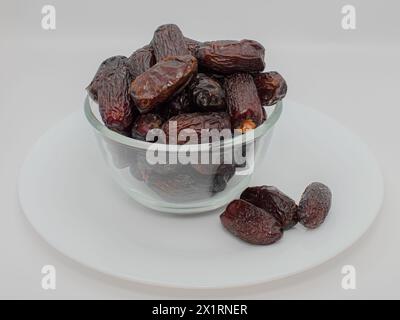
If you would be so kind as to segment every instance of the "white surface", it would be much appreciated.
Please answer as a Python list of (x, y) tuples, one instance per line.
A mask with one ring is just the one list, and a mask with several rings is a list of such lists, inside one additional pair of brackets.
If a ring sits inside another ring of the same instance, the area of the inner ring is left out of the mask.
[(378, 213), (383, 197), (383, 180), (377, 163), (365, 144), (338, 123), (315, 111), (286, 101), (282, 116), (275, 129), (275, 136), (267, 153), (258, 164), (252, 185), (272, 184), (278, 186), (295, 199), (299, 199), (306, 185), (313, 181), (321, 181), (331, 188), (333, 195), (333, 203), (327, 219), (321, 227), (313, 231), (308, 231), (300, 226), (285, 233), (282, 240), (271, 246), (252, 246), (238, 240), (223, 230), (219, 220), (220, 211), (186, 217), (152, 211), (143, 207), (129, 198), (111, 179), (103, 163), (96, 161), (100, 154), (92, 131), (82, 113), (75, 113), (50, 130), (35, 144), (22, 169), (19, 184), (19, 193), (22, 207), (28, 219), (39, 233), (53, 246), (64, 254), (85, 265), (107, 274), (141, 283), (186, 288), (221, 288), (256, 284), (285, 277), (314, 267), (337, 255), (355, 242), (369, 227)]
[[(57, 31), (47, 32), (40, 28), (40, 11), (44, 1), (5, 0), (0, 2), (0, 120), (0, 141), (2, 148), (0, 159), (0, 297), (15, 298), (118, 298), (126, 299), (179, 298), (248, 298), (253, 299), (334, 298), (400, 298), (400, 255), (398, 250), (400, 215), (400, 168), (399, 135), (400, 137), (398, 92), (400, 68), (398, 1), (351, 1), (357, 8), (357, 31), (343, 31), (340, 26), (342, 1), (254, 1), (233, 5), (231, 1), (213, 1), (213, 6), (200, 2), (162, 2), (164, 7), (149, 14), (136, 14), (134, 1), (124, 1), (126, 10), (118, 10), (119, 1), (99, 3), (99, 1), (51, 1), (57, 8)], [(211, 291), (175, 290), (136, 285), (105, 276), (83, 267), (60, 255), (39, 237), (26, 220), (18, 204), (16, 183), (21, 166), (33, 143), (51, 126), (72, 112), (81, 108), (85, 93), (82, 89), (87, 85), (100, 62), (106, 57), (116, 54), (126, 54), (150, 39), (155, 26), (168, 21), (179, 23), (187, 35), (199, 39), (247, 37), (257, 39), (267, 47), (268, 68), (279, 70), (289, 82), (288, 97), (322, 111), (354, 131), (368, 144), (376, 156), (384, 174), (385, 198), (381, 212), (369, 232), (345, 253), (315, 269), (286, 279), (247, 288)], [(46, 263), (57, 267), (57, 290), (44, 291), (40, 284), (42, 277), (40, 270)], [(341, 268), (348, 264), (354, 265), (357, 272), (357, 290), (343, 290)], [(139, 1), (143, 12), (149, 12), (155, 3)], [(230, 10), (224, 15), (221, 10), (228, 2)], [(197, 10), (197, 16), (188, 15), (189, 10)], [(244, 14), (246, 23), (236, 23)], [(210, 7), (216, 8), (215, 12), (206, 14)]]

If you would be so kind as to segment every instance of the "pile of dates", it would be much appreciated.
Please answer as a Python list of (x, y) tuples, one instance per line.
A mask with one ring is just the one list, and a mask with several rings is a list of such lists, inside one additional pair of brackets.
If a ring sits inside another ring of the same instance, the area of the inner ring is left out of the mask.
[[(158, 128), (168, 132), (168, 122), (172, 120), (177, 121), (178, 133), (183, 129), (192, 128), (199, 132), (203, 129), (226, 129), (246, 131), (257, 127), (265, 121), (266, 115), (262, 106), (270, 106), (285, 97), (287, 89), (286, 82), (278, 72), (263, 72), (265, 65), (264, 59), (265, 51), (264, 47), (256, 41), (250, 40), (233, 41), (227, 40), (200, 42), (184, 37), (179, 27), (173, 24), (167, 24), (157, 28), (150, 43), (132, 53), (130, 57), (114, 56), (107, 59), (102, 63), (87, 89), (91, 98), (98, 103), (102, 119), (108, 128), (121, 134), (136, 139), (145, 140), (147, 132), (151, 129)], [(184, 141), (177, 141), (179, 145)]]
[[(150, 43), (132, 53), (129, 57), (121, 56), (113, 56), (102, 62), (87, 89), (89, 96), (98, 104), (100, 113), (104, 123), (108, 128), (118, 133), (131, 138), (144, 141), (174, 144), (184, 144), (188, 141), (173, 140), (168, 136), (170, 124), (174, 120), (178, 137), (181, 130), (192, 129), (199, 137), (202, 129), (228, 130), (243, 132), (256, 128), (266, 120), (267, 114), (262, 106), (272, 106), (285, 97), (288, 88), (284, 79), (278, 72), (264, 72), (265, 64), (264, 60), (265, 48), (255, 40), (224, 40), (201, 42), (193, 40), (184, 36), (178, 26), (170, 23), (157, 28)], [(137, 151), (131, 152), (123, 146), (119, 146), (111, 141), (108, 146), (115, 166), (120, 169), (129, 167), (132, 176), (145, 183), (164, 199), (189, 201), (205, 197), (201, 192), (208, 188), (207, 192), (215, 193), (223, 191), (239, 165), (221, 162), (221, 165), (206, 164), (179, 166), (181, 165), (148, 165), (145, 155)], [(149, 138), (148, 133), (153, 129), (163, 130), (165, 141)]]
[(240, 199), (232, 201), (220, 217), (222, 224), (228, 231), (242, 240), (252, 244), (263, 245), (268, 245), (276, 242), (281, 239), (285, 230), (289, 230), (299, 222), (305, 227), (309, 229), (314, 229), (320, 226), (325, 220), (330, 209), (332, 196), (330, 189), (325, 185), (318, 182), (313, 182), (305, 190), (298, 205), (292, 199), (275, 187), (269, 186), (249, 187), (242, 193)]

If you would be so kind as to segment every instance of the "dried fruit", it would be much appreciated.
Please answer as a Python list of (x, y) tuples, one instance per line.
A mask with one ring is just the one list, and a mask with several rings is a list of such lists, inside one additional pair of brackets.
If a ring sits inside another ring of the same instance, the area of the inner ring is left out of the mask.
[(187, 87), (175, 97), (169, 102), (168, 102), (166, 106), (161, 106), (160, 109), (164, 109), (161, 111), (165, 118), (168, 119), (174, 116), (184, 113), (190, 113), (195, 111), (195, 106), (192, 104), (191, 99), (191, 95)]
[(132, 53), (132, 54), (128, 59), (128, 65), (133, 79), (137, 77), (139, 75), (151, 68), (155, 63), (155, 58), (154, 56), (152, 47), (149, 45), (147, 45), (142, 48), (139, 49)]
[(259, 72), (264, 70), (265, 65), (264, 61), (265, 49), (261, 44), (252, 40), (230, 41), (232, 40), (220, 40), (218, 41), (214, 41), (206, 42), (200, 45), (196, 52), (196, 57), (198, 60), (200, 66), (217, 73), (226, 74), (230, 74), (240, 72)]
[(133, 109), (134, 107), (128, 93), (129, 85), (132, 78), (128, 66), (126, 57), (120, 56), (116, 56), (106, 59), (100, 66), (94, 78), (87, 88), (89, 95), (98, 103), (101, 116), (106, 126), (112, 130), (119, 132), (125, 132), (131, 125), (133, 118)]
[(258, 93), (261, 103), (266, 106), (270, 106), (275, 104), (286, 96), (287, 90), (287, 85), (285, 79), (277, 72), (264, 72), (266, 73), (261, 73), (254, 76), (254, 80)]
[(207, 164), (203, 163), (205, 164), (191, 164), (191, 165), (196, 172), (202, 175), (209, 175), (207, 176), (215, 175), (219, 166), (218, 164)]
[(206, 186), (210, 183), (205, 179), (199, 179), (199, 177), (188, 174), (188, 173), (180, 171), (176, 173), (166, 175), (162, 175), (152, 172), (152, 173), (147, 182), (148, 186), (160, 196), (166, 200), (184, 202), (191, 201), (207, 197), (209, 193)]
[(214, 175), (213, 188), (212, 190), (214, 194), (215, 193), (222, 192), (226, 187), (229, 181), (235, 174), (236, 169), (235, 165), (229, 164), (223, 164), (218, 167), (216, 174)]
[(238, 129), (244, 132), (255, 128), (263, 122), (263, 109), (260, 102), (255, 84), (251, 75), (249, 74), (239, 73), (227, 77), (224, 86), (226, 97), (226, 102), (232, 121), (234, 129)]
[(282, 226), (285, 230), (292, 228), (298, 221), (297, 210), (297, 206), (294, 200), (293, 200), (275, 187), (271, 186), (260, 186), (258, 187), (250, 187), (245, 190), (241, 195), (241, 199), (251, 203), (273, 215), (277, 220), (281, 222)]
[(201, 43), (200, 41), (194, 40), (190, 38), (185, 37), (184, 39), (186, 44), (187, 48), (189, 51), (191, 55), (195, 56), (196, 54), (197, 49), (200, 47)]
[(170, 56), (180, 56), (189, 55), (190, 53), (184, 37), (181, 31), (177, 25), (173, 24), (164, 24), (166, 25), (159, 26), (154, 33), (154, 35), (151, 44), (153, 48), (155, 57), (157, 62), (161, 61), (164, 58)]
[(222, 223), (225, 228), (234, 235), (247, 242), (259, 245), (269, 245), (279, 240), (283, 234), (282, 228), (280, 222), (272, 215), (262, 209), (257, 207), (250, 203), (243, 200), (235, 200), (229, 204), (225, 211), (220, 217)]
[[(202, 129), (217, 130), (220, 132), (225, 129), (231, 130), (231, 124), (229, 115), (224, 112), (214, 112), (210, 113), (197, 113), (183, 114), (170, 118), (163, 126), (163, 130), (166, 136), (167, 143), (174, 144), (194, 143), (192, 142), (202, 143), (201, 137)], [(185, 133), (184, 137), (179, 137), (180, 132), (182, 136)], [(173, 136), (169, 137), (171, 132)], [(185, 130), (190, 129), (192, 130)]]
[(174, 57), (168, 57), (156, 64), (151, 68), (137, 77), (131, 84), (130, 89), (131, 96), (137, 107), (141, 113), (147, 113), (152, 111), (157, 106), (165, 102), (176, 94), (185, 87), (192, 77), (197, 71), (197, 62), (195, 58), (190, 55)]
[(134, 121), (131, 134), (132, 138), (144, 141), (153, 142), (157, 141), (156, 139), (150, 140), (146, 140), (147, 135), (150, 130), (155, 129), (161, 129), (163, 122), (164, 122), (161, 116), (154, 114), (148, 113), (150, 114), (145, 114), (140, 116)]
[(219, 83), (215, 80), (208, 76), (204, 74), (198, 74), (194, 80), (190, 83), (190, 88), (192, 95), (192, 101), (200, 108), (205, 111), (220, 111), (225, 109), (225, 93), (223, 89)]
[(299, 219), (301, 224), (308, 228), (312, 229), (316, 228), (321, 225), (324, 221), (329, 211), (331, 206), (331, 202), (332, 194), (330, 190), (327, 186), (323, 184), (318, 182), (314, 182), (309, 185), (305, 190), (302, 196), (299, 204), (298, 213)]

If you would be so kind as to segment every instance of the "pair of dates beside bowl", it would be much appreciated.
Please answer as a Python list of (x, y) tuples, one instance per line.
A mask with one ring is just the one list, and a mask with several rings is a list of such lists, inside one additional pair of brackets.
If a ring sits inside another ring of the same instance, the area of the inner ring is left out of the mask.
[[(102, 62), (87, 89), (90, 97), (98, 104), (101, 117), (106, 127), (124, 136), (141, 141), (180, 145), (194, 143), (205, 143), (202, 134), (205, 130), (228, 130), (233, 135), (248, 132), (262, 125), (267, 120), (267, 113), (262, 106), (272, 106), (285, 97), (287, 90), (286, 80), (276, 71), (264, 72), (265, 48), (255, 40), (224, 40), (201, 42), (190, 39), (184, 36), (178, 26), (170, 23), (157, 28), (150, 43), (132, 53), (130, 57), (120, 56), (111, 57)], [(223, 153), (219, 158), (218, 163), (168, 164), (149, 164), (146, 152), (131, 150), (110, 141), (108, 147), (116, 167), (121, 168), (129, 167), (132, 176), (145, 183), (164, 199), (186, 201), (204, 198), (207, 192), (212, 195), (224, 190), (229, 180), (234, 176), (237, 168), (247, 165), (234, 159), (225, 160)], [(242, 158), (246, 156), (248, 146), (242, 143), (240, 152)], [(151, 132), (162, 132), (154, 137)], [(190, 132), (181, 139), (181, 133)]]

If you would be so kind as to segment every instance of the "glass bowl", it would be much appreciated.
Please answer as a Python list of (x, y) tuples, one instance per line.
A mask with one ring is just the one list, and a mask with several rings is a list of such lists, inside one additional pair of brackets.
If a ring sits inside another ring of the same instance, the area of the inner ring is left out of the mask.
[(282, 101), (267, 109), (267, 119), (261, 126), (244, 134), (234, 136), (217, 143), (213, 142), (200, 144), (184, 145), (172, 145), (135, 140), (112, 131), (105, 126), (100, 116), (97, 103), (87, 96), (84, 103), (84, 111), (87, 119), (94, 130), (101, 153), (112, 176), (121, 188), (135, 200), (145, 206), (158, 211), (182, 214), (187, 214), (211, 211), (224, 206), (237, 197), (249, 184), (260, 157), (267, 157), (267, 150), (271, 140), (274, 127), (280, 117), (282, 110)]

